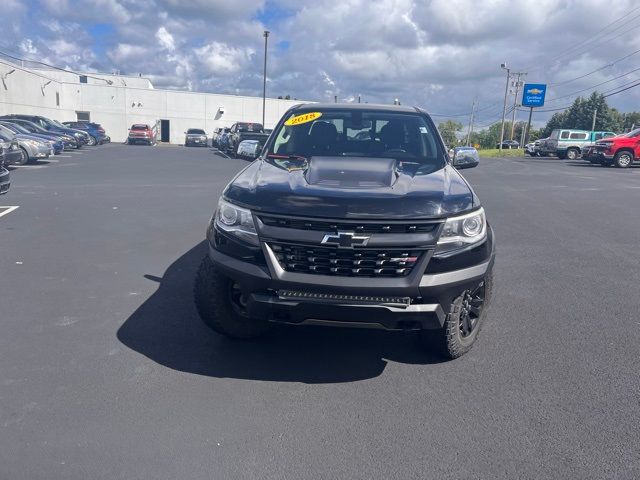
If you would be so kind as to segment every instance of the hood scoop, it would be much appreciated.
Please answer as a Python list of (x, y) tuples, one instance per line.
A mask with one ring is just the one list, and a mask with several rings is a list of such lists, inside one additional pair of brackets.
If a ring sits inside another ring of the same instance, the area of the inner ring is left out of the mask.
[(396, 169), (398, 164), (394, 158), (348, 157), (340, 157), (318, 156), (310, 158), (308, 167), (305, 173), (305, 177), (308, 184), (312, 185), (352, 189), (362, 189), (391, 187), (397, 179)]

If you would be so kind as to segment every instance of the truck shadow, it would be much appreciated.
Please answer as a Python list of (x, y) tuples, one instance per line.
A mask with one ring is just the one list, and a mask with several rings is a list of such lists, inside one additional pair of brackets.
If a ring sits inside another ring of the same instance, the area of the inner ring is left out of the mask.
[(158, 290), (127, 319), (117, 332), (117, 338), (126, 346), (171, 369), (205, 376), (270, 381), (314, 383), (328, 383), (349, 382), (376, 377), (383, 372), (388, 360), (411, 364), (427, 364), (440, 363), (440, 359), (420, 349), (415, 334), (354, 329), (313, 327), (277, 326), (263, 339), (248, 342), (227, 339), (209, 330), (200, 320), (193, 302), (192, 287), (198, 265), (206, 253), (206, 243), (202, 242), (177, 259), (167, 270), (162, 278), (145, 275), (147, 279), (159, 282)]

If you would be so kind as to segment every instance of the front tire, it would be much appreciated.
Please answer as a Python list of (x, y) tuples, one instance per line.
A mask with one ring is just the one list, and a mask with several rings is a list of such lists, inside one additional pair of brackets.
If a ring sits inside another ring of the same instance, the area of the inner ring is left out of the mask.
[(633, 160), (633, 155), (630, 151), (623, 151), (617, 152), (614, 158), (614, 163), (617, 168), (628, 168), (632, 164)]
[(194, 288), (195, 303), (199, 314), (203, 322), (209, 327), (218, 333), (232, 338), (247, 339), (259, 337), (267, 332), (270, 328), (270, 324), (266, 321), (249, 317), (246, 311), (246, 301), (244, 295), (237, 284), (217, 270), (207, 255), (203, 260), (197, 272)]
[(31, 162), (27, 151), (23, 147), (19, 147), (21, 152), (21, 156), (19, 162), (18, 160), (17, 165), (25, 165)]
[(466, 290), (453, 301), (450, 312), (447, 316), (443, 327), (436, 330), (425, 330), (421, 332), (423, 344), (429, 349), (436, 352), (440, 356), (449, 360), (457, 358), (465, 354), (471, 349), (477, 338), (486, 316), (486, 311), (491, 299), (493, 283), (493, 276), (490, 272), (476, 287), (470, 290)]
[(98, 145), (97, 144), (98, 142), (94, 136), (90, 135), (89, 138), (87, 145), (92, 146)]

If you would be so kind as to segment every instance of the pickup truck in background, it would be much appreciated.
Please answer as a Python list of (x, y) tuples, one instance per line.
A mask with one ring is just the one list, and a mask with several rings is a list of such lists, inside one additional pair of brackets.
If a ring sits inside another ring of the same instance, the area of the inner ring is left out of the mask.
[(542, 140), (538, 150), (541, 156), (555, 155), (561, 159), (565, 159), (574, 160), (579, 158), (585, 148), (593, 145), (601, 139), (615, 136), (615, 132), (577, 130), (569, 129), (555, 129), (548, 138)]
[(593, 146), (586, 148), (583, 158), (592, 163), (598, 163), (604, 166), (610, 166), (614, 165), (619, 168), (627, 168), (633, 164), (640, 162), (640, 128), (625, 134), (604, 139), (597, 142)]
[(257, 140), (262, 145), (264, 145), (269, 137), (269, 133), (265, 133), (264, 129), (262, 124), (257, 123), (237, 122), (232, 125), (230, 129), (225, 147), (226, 152), (234, 158), (237, 154), (239, 143), (245, 140)]
[(140, 143), (151, 145), (155, 144), (156, 142), (155, 134), (149, 125), (145, 124), (133, 124), (129, 131), (127, 141), (129, 145)]

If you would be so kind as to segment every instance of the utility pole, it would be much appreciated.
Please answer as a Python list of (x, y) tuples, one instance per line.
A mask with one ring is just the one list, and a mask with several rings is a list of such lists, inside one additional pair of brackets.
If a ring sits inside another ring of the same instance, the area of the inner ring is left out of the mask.
[(516, 110), (517, 106), (519, 89), (521, 84), (521, 76), (525, 76), (527, 72), (517, 72), (512, 75), (517, 76), (517, 80), (515, 82), (515, 92), (512, 117), (512, 122), (510, 140), (513, 140), (515, 129)]
[(265, 121), (266, 99), (266, 83), (267, 61), (267, 51), (268, 37), (270, 32), (265, 30), (263, 34), (265, 40), (264, 53), (264, 59), (263, 82), (263, 99), (262, 124), (264, 129)]
[(526, 129), (526, 134), (524, 138), (524, 144), (528, 143), (530, 132), (530, 128), (532, 119), (533, 107), (530, 107), (530, 109), (527, 126)]
[(469, 144), (471, 135), (473, 131), (473, 126), (475, 109), (476, 105), (476, 101), (475, 98), (472, 104), (472, 107), (469, 124), (468, 132), (465, 144), (468, 146)]
[(594, 111), (593, 116), (591, 132), (595, 130), (596, 118), (598, 110), (597, 107)]
[(506, 84), (505, 89), (503, 109), (502, 116), (501, 133), (500, 138), (499, 149), (501, 153), (503, 145), (504, 137), (504, 129), (505, 125), (506, 107), (508, 91), (510, 77), (510, 69), (508, 68), (506, 63), (501, 64), (501, 68), (506, 70), (507, 74)]

